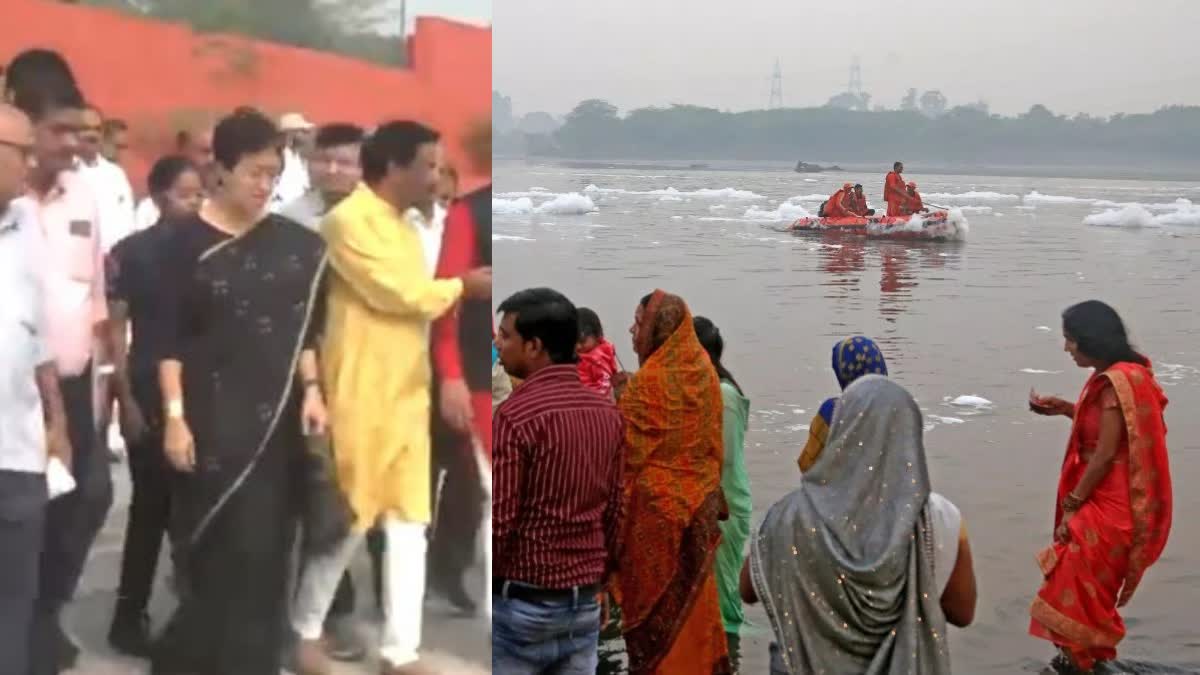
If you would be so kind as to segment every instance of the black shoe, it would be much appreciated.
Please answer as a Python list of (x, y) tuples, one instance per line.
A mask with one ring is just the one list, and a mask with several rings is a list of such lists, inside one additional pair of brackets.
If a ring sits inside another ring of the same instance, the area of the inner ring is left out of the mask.
[(130, 656), (141, 658), (148, 658), (151, 654), (151, 642), (148, 616), (144, 613), (129, 614), (118, 613), (113, 620), (108, 637), (109, 644), (119, 653)]
[(343, 662), (358, 662), (365, 659), (367, 651), (365, 644), (356, 629), (352, 617), (340, 617), (327, 620), (324, 627), (324, 638), (326, 652), (331, 659)]

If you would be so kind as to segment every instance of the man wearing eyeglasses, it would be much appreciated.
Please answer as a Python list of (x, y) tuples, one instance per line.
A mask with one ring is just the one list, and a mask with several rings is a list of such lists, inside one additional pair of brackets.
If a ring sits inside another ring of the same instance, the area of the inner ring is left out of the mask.
[(44, 538), (31, 643), (32, 675), (49, 675), (72, 667), (79, 651), (61, 627), (62, 611), (75, 595), (89, 551), (101, 529), (112, 502), (112, 484), (107, 459), (97, 446), (92, 374), (97, 365), (107, 363), (115, 352), (109, 328), (99, 211), (94, 195), (75, 167), (85, 102), (70, 67), (59, 54), (46, 50), (28, 50), (9, 63), (5, 97), (28, 116), (34, 127), (34, 168), (29, 173), (25, 200), (35, 213), (40, 251), (37, 262), (42, 283), (48, 342), (54, 354), (73, 453), (68, 467), (77, 486), (73, 491), (51, 501), (46, 511)]
[(27, 117), (16, 108), (0, 102), (0, 288), (4, 288), (5, 300), (0, 305), (0, 571), (0, 672), (25, 674), (29, 666), (29, 649), (38, 587), (48, 501), (47, 465), (51, 456), (70, 467), (71, 449), (55, 363), (47, 337), (41, 280), (35, 266), (37, 259), (30, 252), (38, 235), (36, 215), (23, 195), (33, 155), (33, 129)]

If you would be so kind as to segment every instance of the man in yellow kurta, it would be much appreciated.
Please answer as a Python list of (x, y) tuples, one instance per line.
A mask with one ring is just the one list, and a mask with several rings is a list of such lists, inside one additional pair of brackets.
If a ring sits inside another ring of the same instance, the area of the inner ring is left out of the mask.
[(386, 675), (423, 673), (418, 660), (425, 581), (426, 529), (430, 520), (430, 370), (428, 352), (428, 324), (456, 307), (462, 297), (490, 299), (491, 268), (473, 270), (460, 279), (431, 280), (419, 233), (405, 215), (413, 204), (437, 188), (438, 134), (412, 121), (385, 124), (366, 140), (362, 149), (363, 184), (329, 213), (322, 224), (331, 266), (325, 337), (321, 357), (339, 480), (357, 516), (353, 533), (335, 552), (306, 561), (292, 619), (299, 638), (296, 657), (299, 675), (326, 675), (330, 666), (321, 648), (321, 627), (343, 572), (364, 539), (365, 530), (380, 520), (387, 538), (385, 565), (385, 625), (379, 651)]

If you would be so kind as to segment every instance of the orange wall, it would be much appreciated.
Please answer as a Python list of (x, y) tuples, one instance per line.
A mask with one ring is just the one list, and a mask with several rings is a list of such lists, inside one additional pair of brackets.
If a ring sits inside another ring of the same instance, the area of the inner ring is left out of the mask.
[(409, 44), (411, 68), (392, 68), (341, 56), (221, 34), (197, 34), (182, 25), (144, 19), (108, 10), (74, 6), (48, 0), (0, 0), (0, 63), (5, 63), (25, 48), (40, 47), (58, 50), (68, 59), (82, 85), (86, 97), (109, 116), (123, 118), (133, 126), (131, 151), (123, 161), (135, 187), (143, 185), (148, 165), (169, 148), (174, 132), (192, 120), (216, 115), (240, 105), (252, 105), (274, 114), (297, 110), (314, 122), (349, 121), (370, 127), (389, 119), (416, 119), (439, 129), (446, 137), (450, 158), (465, 172), (467, 168), (458, 139), (472, 119), (490, 118), (491, 74), (491, 30), (436, 18), (419, 18)]

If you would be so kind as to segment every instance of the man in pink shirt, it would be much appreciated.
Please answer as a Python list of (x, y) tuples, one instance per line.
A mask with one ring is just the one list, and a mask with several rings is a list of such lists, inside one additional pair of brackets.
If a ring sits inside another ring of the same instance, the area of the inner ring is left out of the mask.
[(30, 652), (31, 675), (53, 675), (72, 666), (78, 651), (61, 629), (60, 614), (76, 590), (90, 548), (102, 526), (112, 501), (112, 487), (107, 460), (96, 443), (92, 389), (93, 351), (108, 352), (112, 341), (106, 326), (107, 309), (97, 201), (74, 166), (85, 103), (68, 66), (54, 52), (32, 50), (16, 57), (8, 69), (5, 96), (26, 113), (34, 125), (34, 165), (28, 180), (28, 200), (41, 234), (38, 241), (49, 346), (57, 367), (73, 455), (70, 467), (77, 489), (52, 501), (48, 508)]

